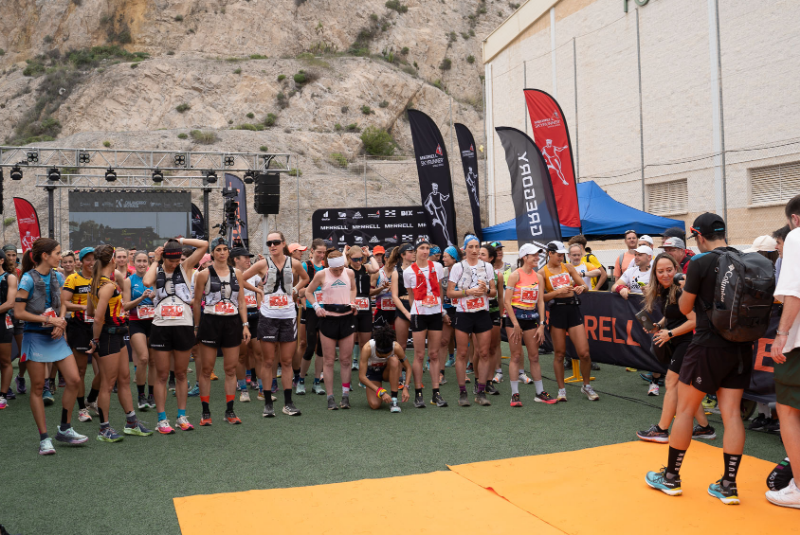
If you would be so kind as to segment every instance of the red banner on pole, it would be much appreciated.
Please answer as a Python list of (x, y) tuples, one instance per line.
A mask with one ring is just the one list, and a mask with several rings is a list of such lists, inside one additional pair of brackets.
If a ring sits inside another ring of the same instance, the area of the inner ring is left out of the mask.
[(576, 181), (573, 163), (572, 149), (568, 131), (563, 112), (555, 99), (545, 92), (537, 89), (524, 89), (526, 102), (533, 129), (533, 135), (536, 145), (541, 148), (542, 154), (549, 171), (557, 205), (560, 223), (565, 226), (579, 228), (581, 227)]
[(41, 237), (39, 222), (37, 212), (30, 202), (22, 198), (13, 197), (20, 237), (20, 242), (23, 252), (31, 248), (34, 241)]

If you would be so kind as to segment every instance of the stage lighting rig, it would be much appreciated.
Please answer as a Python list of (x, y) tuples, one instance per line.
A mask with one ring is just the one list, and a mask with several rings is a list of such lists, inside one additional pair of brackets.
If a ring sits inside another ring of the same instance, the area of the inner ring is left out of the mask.
[(86, 164), (90, 163), (90, 155), (88, 152), (82, 151), (80, 152), (79, 153), (79, 163), (82, 164)]
[(28, 151), (27, 154), (27, 162), (32, 163), (38, 163), (39, 159), (39, 155), (38, 151)]
[(251, 170), (247, 170), (244, 175), (243, 183), (247, 184), (253, 184), (255, 175), (254, 171)]
[(22, 180), (23, 176), (23, 173), (19, 164), (18, 164), (13, 167), (12, 168), (10, 174), (10, 178), (15, 181), (17, 181)]
[(182, 167), (186, 166), (186, 155), (181, 153), (174, 155), (174, 165), (177, 167)]
[(115, 170), (110, 167), (109, 167), (105, 173), (105, 180), (108, 182), (115, 182), (117, 179), (117, 174)]
[(59, 182), (61, 179), (61, 173), (59, 169), (55, 167), (52, 167), (48, 172), (48, 180), (52, 182)]
[(234, 166), (235, 162), (235, 160), (234, 156), (225, 155), (223, 159), (224, 164), (226, 167), (230, 167)]
[(159, 169), (157, 168), (153, 171), (152, 176), (152, 181), (155, 183), (162, 183), (164, 179), (163, 172)]
[(207, 183), (210, 184), (215, 184), (219, 178), (214, 170), (208, 170), (206, 171), (205, 172), (205, 178)]

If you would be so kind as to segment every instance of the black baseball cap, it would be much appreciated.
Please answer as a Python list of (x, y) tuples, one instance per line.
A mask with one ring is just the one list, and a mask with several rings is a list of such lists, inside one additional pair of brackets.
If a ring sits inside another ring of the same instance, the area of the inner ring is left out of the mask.
[(690, 236), (695, 238), (699, 235), (708, 235), (713, 233), (724, 232), (726, 229), (725, 223), (719, 215), (708, 212), (697, 217), (690, 228)]
[(246, 248), (240, 247), (234, 247), (230, 253), (230, 258), (234, 258), (242, 256), (248, 256), (252, 259), (255, 255), (249, 252)]
[(402, 254), (409, 251), (414, 251), (415, 247), (408, 243), (405, 243), (400, 246), (400, 254)]

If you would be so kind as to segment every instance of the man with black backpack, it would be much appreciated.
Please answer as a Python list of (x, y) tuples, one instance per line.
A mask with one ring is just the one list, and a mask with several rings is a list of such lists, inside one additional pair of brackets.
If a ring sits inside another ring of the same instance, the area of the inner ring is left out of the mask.
[(667, 466), (659, 472), (647, 472), (646, 484), (669, 495), (682, 494), (679, 471), (692, 438), (693, 416), (706, 395), (716, 393), (725, 430), (723, 447), (724, 473), (722, 478), (708, 487), (708, 494), (727, 504), (739, 504), (736, 478), (744, 447), (745, 431), (741, 416), (740, 405), (744, 389), (749, 386), (752, 367), (752, 343), (764, 334), (768, 325), (775, 285), (772, 263), (761, 255), (740, 253), (737, 249), (727, 246), (724, 221), (717, 214), (705, 213), (696, 218), (691, 228), (691, 237), (696, 238), (701, 254), (692, 257), (686, 276), (684, 289), (679, 301), (680, 310), (684, 315), (694, 311), (697, 319), (695, 333), (685, 355), (679, 378), (677, 415), (672, 429)]

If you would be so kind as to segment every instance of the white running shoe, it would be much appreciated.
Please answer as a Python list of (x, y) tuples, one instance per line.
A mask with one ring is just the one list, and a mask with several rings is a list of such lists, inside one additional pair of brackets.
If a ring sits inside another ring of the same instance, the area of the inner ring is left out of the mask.
[(498, 372), (496, 372), (493, 378), (493, 382), (495, 383), (499, 383), (502, 382), (503, 376), (502, 370)]
[(86, 405), (87, 408), (96, 415), (99, 416), (99, 409), (96, 401), (94, 402), (87, 402)]
[(85, 422), (83, 423), (91, 422), (92, 418), (87, 407), (83, 409), (80, 409), (78, 413), (78, 418), (80, 422)]
[(566, 389), (559, 389), (558, 391), (557, 398), (557, 402), (566, 402), (567, 398)]
[(519, 375), (519, 381), (526, 385), (529, 384), (533, 383), (533, 380), (529, 377), (526, 374), (523, 370), (520, 370)]
[(39, 454), (42, 455), (51, 455), (57, 453), (53, 446), (52, 440), (48, 437), (40, 441), (40, 445)]
[(594, 388), (590, 385), (586, 385), (582, 386), (581, 391), (583, 393), (587, 396), (588, 400), (593, 401), (599, 400), (599, 397), (593, 389)]
[(250, 396), (248, 390), (241, 390), (240, 392), (240, 396), (239, 401), (242, 402), (249, 402), (251, 401)]
[(797, 487), (795, 479), (792, 479), (787, 487), (777, 491), (767, 491), (765, 495), (768, 501), (775, 505), (784, 507), (800, 509), (800, 488)]
[(659, 386), (658, 384), (654, 382), (655, 383), (650, 383), (647, 395), (650, 396), (658, 396), (659, 394)]

